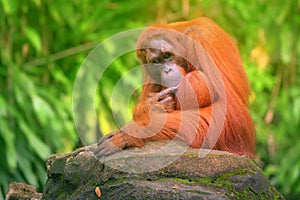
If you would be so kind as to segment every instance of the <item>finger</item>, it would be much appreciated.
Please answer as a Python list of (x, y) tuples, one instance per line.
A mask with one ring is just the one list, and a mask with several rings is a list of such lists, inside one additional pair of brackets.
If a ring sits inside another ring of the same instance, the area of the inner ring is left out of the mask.
[(97, 152), (96, 153), (97, 158), (101, 158), (102, 157), (107, 156), (116, 152), (120, 151), (121, 149), (113, 144), (110, 140), (105, 141), (102, 145), (101, 143), (101, 147), (100, 145)]
[(163, 90), (156, 95), (159, 101), (160, 100), (166, 98), (168, 96), (175, 94), (178, 89), (178, 86), (173, 86), (175, 87), (166, 88), (168, 89)]
[(169, 89), (171, 88), (166, 88), (168, 89), (163, 90), (156, 95), (157, 99), (160, 100), (166, 98), (168, 95), (173, 94), (172, 90)]
[(105, 135), (99, 140), (97, 144), (98, 146), (103, 143), (105, 143), (103, 142), (111, 138), (115, 135), (115, 132), (111, 132), (111, 133)]
[(110, 146), (109, 146), (101, 151), (101, 155), (103, 156), (107, 156), (111, 154), (115, 153), (121, 150), (121, 149), (114, 145)]
[(103, 156), (104, 155), (105, 155), (109, 148), (107, 147), (109, 147), (110, 139), (108, 140), (103, 141), (101, 144), (100, 143), (94, 153), (98, 159), (99, 158)]
[(168, 103), (173, 101), (173, 97), (168, 97), (160, 101), (160, 103)]
[(103, 148), (102, 150), (98, 152), (97, 157), (100, 158), (106, 156), (110, 154), (108, 149), (107, 148)]
[(157, 95), (156, 93), (156, 95), (148, 99), (148, 103), (151, 105), (157, 104), (159, 99)]
[(176, 86), (168, 88), (170, 90), (174, 93), (177, 91), (179, 86)]
[(154, 95), (155, 97), (157, 93), (153, 92), (150, 92), (147, 97), (150, 98), (154, 97)]

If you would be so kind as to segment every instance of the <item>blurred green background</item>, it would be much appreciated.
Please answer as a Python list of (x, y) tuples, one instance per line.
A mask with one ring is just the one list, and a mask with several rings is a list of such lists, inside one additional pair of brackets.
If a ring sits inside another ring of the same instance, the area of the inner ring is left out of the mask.
[[(72, 111), (72, 90), (77, 71), (87, 55), (98, 43), (115, 34), (129, 29), (147, 26), (154, 23), (164, 23), (195, 18), (201, 16), (209, 16), (233, 37), (238, 46), (253, 89), (250, 99), (251, 113), (257, 127), (257, 154), (256, 159), (262, 166), (270, 180), (287, 199), (298, 199), (300, 195), (300, 84), (299, 78), (300, 36), (300, 0), (294, 0), (186, 0), (175, 1), (149, 0), (141, 1), (79, 0), (61, 1), (45, 0), (0, 0), (0, 153), (1, 157), (0, 172), (0, 199), (3, 199), (10, 182), (17, 181), (35, 185), (41, 191), (46, 179), (45, 161), (50, 154), (69, 152), (81, 145), (74, 126)], [(99, 132), (106, 133), (116, 128), (111, 115), (110, 92), (116, 82), (128, 69), (138, 64), (133, 53), (117, 60), (99, 83), (96, 99), (100, 126)], [(132, 97), (132, 103), (138, 98)]]

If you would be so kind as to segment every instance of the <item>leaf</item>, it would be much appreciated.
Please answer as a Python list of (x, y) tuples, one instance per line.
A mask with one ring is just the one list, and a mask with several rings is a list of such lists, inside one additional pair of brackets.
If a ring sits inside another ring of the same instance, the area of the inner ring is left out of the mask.
[(66, 86), (71, 85), (70, 81), (67, 76), (66, 76), (61, 68), (55, 68), (51, 70), (51, 73), (56, 80), (58, 81), (56, 82), (60, 82)]
[(26, 26), (25, 29), (25, 34), (27, 38), (35, 49), (36, 49), (37, 53), (40, 54), (41, 52), (41, 39), (39, 34), (36, 30), (29, 26)]
[(13, 14), (15, 13), (17, 9), (17, 5), (16, 0), (3, 0), (1, 1), (4, 9), (5, 14)]
[(35, 172), (33, 172), (32, 165), (33, 161), (28, 159), (29, 158), (23, 157), (19, 159), (19, 165), (25, 177), (27, 182), (30, 184), (34, 185), (38, 185), (37, 177), (36, 176)]
[(29, 145), (40, 158), (45, 159), (49, 156), (51, 152), (48, 146), (39, 139), (27, 125), (24, 121), (19, 121), (20, 127), (23, 131), (29, 143)]
[(42, 3), (41, 4), (41, 0), (32, 0), (36, 5), (36, 6), (40, 7)]
[(50, 4), (48, 7), (49, 12), (52, 17), (56, 23), (57, 23), (61, 24), (63, 21), (59, 13), (56, 8), (53, 4)]
[(295, 42), (292, 32), (293, 29), (290, 28), (288, 24), (284, 24), (281, 28), (280, 35), (280, 53), (281, 59), (284, 64), (289, 64), (291, 60), (293, 48), (294, 40)]
[(6, 122), (6, 120), (1, 120), (1, 117), (0, 120), (0, 135), (3, 139), (5, 144), (5, 152), (7, 160), (8, 166), (9, 166), (9, 170), (12, 171), (15, 169), (16, 169), (17, 163), (17, 158), (15, 146), (15, 135), (9, 128)]
[(36, 115), (38, 119), (41, 123), (43, 125), (44, 125), (49, 122), (47, 121), (54, 116), (53, 110), (52, 109), (48, 103), (42, 98), (36, 95), (32, 95), (32, 99), (33, 107), (36, 113)]
[(299, 181), (300, 169), (300, 164), (296, 163), (298, 164), (294, 164), (293, 167), (292, 166), (290, 170), (289, 170), (291, 174), (291, 176), (289, 180), (290, 184), (297, 184), (298, 179)]
[(293, 103), (294, 104), (293, 108), (293, 112), (294, 120), (296, 123), (300, 123), (300, 97), (299, 97), (295, 99)]
[(7, 115), (6, 114), (6, 110), (7, 104), (5, 100), (5, 99), (0, 96), (0, 117), (3, 116)]

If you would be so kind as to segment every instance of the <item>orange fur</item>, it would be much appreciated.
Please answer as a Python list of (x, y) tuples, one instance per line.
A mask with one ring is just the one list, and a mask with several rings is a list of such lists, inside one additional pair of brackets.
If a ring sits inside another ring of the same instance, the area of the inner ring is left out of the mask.
[[(176, 34), (166, 34), (154, 28), (163, 28), (166, 30), (173, 30), (189, 37), (202, 46), (215, 63), (219, 72), (225, 89), (226, 99), (226, 108), (225, 121), (219, 138), (216, 144), (213, 148), (239, 154), (245, 154), (253, 157), (255, 149), (255, 134), (254, 125), (247, 109), (247, 106), (250, 89), (247, 77), (240, 58), (238, 50), (229, 35), (208, 18), (201, 18), (190, 21), (173, 23), (165, 25), (155, 25), (145, 30), (140, 37), (137, 44), (137, 50), (155, 37), (163, 38), (174, 46), (180, 54), (186, 56), (193, 63), (200, 63), (199, 66), (187, 65), (186, 71), (185, 80), (180, 83), (176, 96), (176, 108), (165, 112), (158, 111), (152, 108), (147, 102), (149, 95), (160, 92), (163, 88), (159, 85), (151, 82), (151, 78), (146, 75), (145, 82), (142, 92), (141, 99), (134, 111), (134, 121), (141, 126), (137, 126), (132, 124), (127, 125), (112, 138), (112, 142), (119, 147), (142, 146), (148, 141), (168, 139), (176, 137), (188, 143), (191, 147), (200, 148), (203, 142), (209, 127), (212, 121), (212, 113), (213, 107), (221, 99), (219, 86), (214, 85), (215, 73), (207, 73), (210, 67), (203, 61), (201, 52), (194, 51), (194, 46), (187, 41), (179, 40)], [(189, 102), (197, 102), (195, 105)], [(124, 132), (131, 133), (129, 135)]]

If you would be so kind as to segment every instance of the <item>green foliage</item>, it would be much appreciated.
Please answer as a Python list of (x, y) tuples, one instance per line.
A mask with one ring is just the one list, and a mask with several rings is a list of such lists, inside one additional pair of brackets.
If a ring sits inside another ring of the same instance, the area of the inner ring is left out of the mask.
[[(299, 65), (300, 49), (300, 16), (300, 3), (296, 0), (285, 1), (249, 0), (240, 1), (232, 0), (212, 1), (208, 0), (156, 1), (117, 1), (103, 0), (72, 1), (30, 0), (26, 1), (0, 0), (0, 153), (2, 160), (0, 167), (0, 200), (7, 191), (9, 183), (13, 181), (25, 182), (42, 187), (46, 179), (45, 168), (45, 160), (51, 153), (69, 152), (80, 142), (74, 126), (72, 111), (72, 98), (73, 84), (78, 69), (90, 50), (100, 42), (114, 34), (132, 28), (143, 27), (153, 23), (162, 23), (190, 19), (204, 15), (213, 19), (233, 37), (239, 47), (253, 90), (250, 100), (251, 112), (257, 128), (257, 158), (262, 164), (273, 184), (289, 199), (296, 199), (300, 194), (300, 147), (298, 130), (300, 130), (300, 82), (297, 78), (300, 73)], [(109, 69), (104, 74), (97, 89), (96, 106), (102, 133), (116, 129), (111, 111), (112, 106), (110, 100), (116, 82), (131, 68), (138, 65), (133, 52), (114, 61)], [(113, 108), (119, 112), (122, 119), (127, 117), (128, 110), (118, 106)], [(137, 84), (139, 80), (133, 77), (124, 82), (129, 87)], [(138, 97), (134, 95), (129, 104), (131, 108)], [(82, 120), (88, 123), (96, 123), (83, 116)], [(127, 91), (120, 91), (120, 102), (123, 95)], [(108, 47), (113, 51), (115, 47)]]

